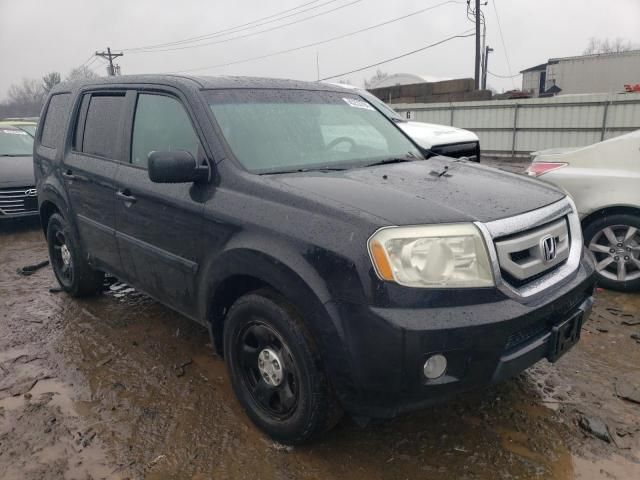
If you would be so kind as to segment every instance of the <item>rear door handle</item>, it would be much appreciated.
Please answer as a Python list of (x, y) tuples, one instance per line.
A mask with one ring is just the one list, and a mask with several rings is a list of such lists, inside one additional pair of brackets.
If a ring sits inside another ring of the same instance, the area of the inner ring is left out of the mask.
[(69, 179), (74, 179), (75, 177), (72, 172), (73, 171), (69, 169), (65, 171), (64, 170), (63, 174), (62, 174), (64, 178)]
[(123, 201), (127, 203), (134, 203), (138, 200), (133, 196), (132, 196), (128, 190), (120, 190), (115, 193), (116, 197)]

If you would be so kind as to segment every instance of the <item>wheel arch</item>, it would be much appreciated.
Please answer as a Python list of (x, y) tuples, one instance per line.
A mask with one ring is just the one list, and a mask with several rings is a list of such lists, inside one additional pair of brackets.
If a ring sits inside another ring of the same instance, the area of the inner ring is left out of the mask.
[(50, 219), (53, 214), (57, 213), (61, 214), (61, 212), (57, 205), (53, 202), (49, 200), (46, 200), (40, 204), (39, 213), (41, 222), (41, 226), (46, 237), (47, 231), (47, 227)]
[(610, 206), (606, 206), (591, 212), (581, 220), (581, 223), (583, 230), (594, 221), (609, 216), (619, 214), (628, 214), (640, 217), (640, 207), (629, 205), (612, 205)]
[(330, 300), (329, 292), (323, 280), (301, 256), (289, 251), (289, 255), (279, 256), (245, 246), (228, 250), (220, 255), (204, 269), (200, 290), (201, 306), (201, 318), (212, 334), (213, 347), (219, 355), (224, 355), (223, 346), (224, 322), (227, 311), (234, 302), (243, 295), (262, 288), (272, 288), (295, 306), (316, 345), (331, 378), (343, 380), (348, 375), (350, 362), (346, 349), (345, 337), (337, 310)]
[(271, 254), (245, 246), (226, 250), (203, 269), (200, 296), (204, 301), (200, 309), (202, 318), (207, 322), (211, 322), (214, 334), (222, 332), (223, 328), (219, 324), (227, 310), (237, 298), (252, 291), (267, 287), (279, 293), (297, 307), (300, 313), (306, 313), (310, 310), (324, 310), (323, 306), (329, 299), (329, 293), (319, 275), (311, 270), (311, 266), (299, 258), (296, 259), (293, 252), (283, 256)]

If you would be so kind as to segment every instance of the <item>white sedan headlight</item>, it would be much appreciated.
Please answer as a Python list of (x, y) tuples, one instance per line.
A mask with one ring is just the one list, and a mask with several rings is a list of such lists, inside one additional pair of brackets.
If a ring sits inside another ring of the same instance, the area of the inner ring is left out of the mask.
[(489, 287), (495, 284), (485, 243), (481, 233), (475, 225), (469, 224), (444, 224), (440, 225), (381, 228), (370, 238), (368, 246), (371, 258), (378, 276), (383, 280), (392, 281), (404, 286), (420, 288), (454, 288)]

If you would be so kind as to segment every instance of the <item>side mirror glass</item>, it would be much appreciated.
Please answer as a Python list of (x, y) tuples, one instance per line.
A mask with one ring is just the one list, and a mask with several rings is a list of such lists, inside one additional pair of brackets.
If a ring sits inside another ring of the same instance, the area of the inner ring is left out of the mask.
[(148, 157), (148, 175), (152, 182), (159, 183), (190, 183), (202, 181), (206, 181), (209, 177), (209, 168), (206, 166), (199, 166), (196, 160), (190, 152), (186, 151), (152, 151)]

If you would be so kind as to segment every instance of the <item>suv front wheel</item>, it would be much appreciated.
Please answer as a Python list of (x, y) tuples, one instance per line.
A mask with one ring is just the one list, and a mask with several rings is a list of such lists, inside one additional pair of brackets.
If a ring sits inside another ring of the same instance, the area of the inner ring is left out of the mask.
[(96, 293), (103, 285), (104, 274), (91, 268), (81, 252), (78, 240), (65, 218), (59, 214), (53, 214), (49, 220), (47, 228), (47, 239), (50, 261), (54, 273), (62, 289), (74, 297), (83, 297)]
[(321, 367), (322, 363), (295, 308), (277, 293), (267, 288), (246, 295), (237, 300), (230, 309), (225, 320), (224, 333), (224, 353), (231, 381), (236, 395), (248, 415), (255, 424), (275, 440), (288, 444), (302, 443), (315, 435), (331, 428), (340, 418), (340, 411), (326, 376)]

